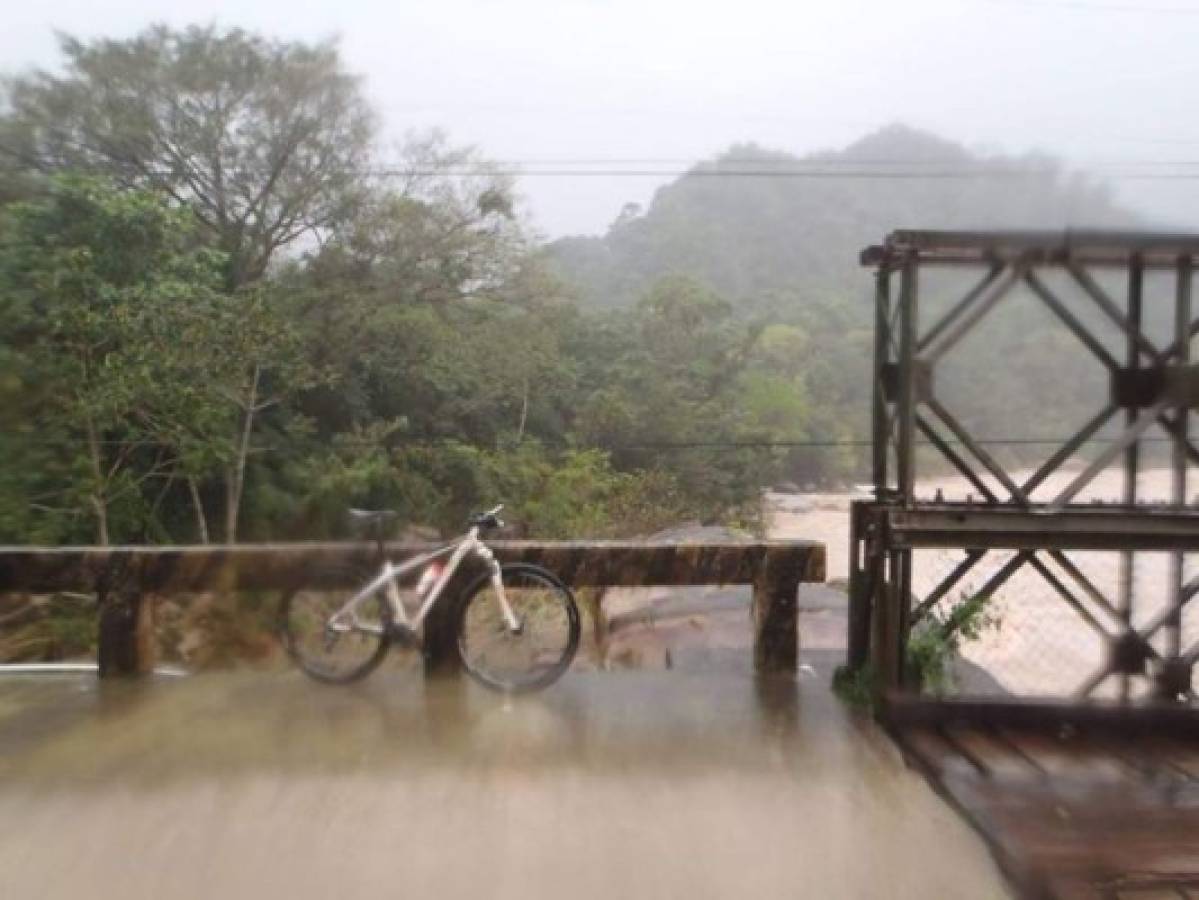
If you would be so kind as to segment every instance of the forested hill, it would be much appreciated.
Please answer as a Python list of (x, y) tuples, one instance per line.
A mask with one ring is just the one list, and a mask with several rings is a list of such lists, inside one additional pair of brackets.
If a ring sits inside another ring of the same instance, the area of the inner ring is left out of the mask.
[[(739, 318), (767, 325), (766, 344), (785, 331), (790, 342), (776, 364), (796, 367), (804, 405), (804, 435), (814, 440), (868, 436), (869, 368), (872, 340), (871, 278), (858, 264), (860, 251), (895, 229), (1138, 227), (1137, 216), (1115, 204), (1104, 185), (1069, 172), (1051, 158), (982, 156), (936, 136), (892, 125), (840, 151), (798, 157), (750, 145), (736, 146), (659, 190), (645, 211), (628, 206), (604, 236), (561, 239), (546, 248), (552, 263), (588, 308), (613, 310), (636, 304), (662, 276), (686, 275), (716, 291)], [(1091, 418), (1108, 391), (1104, 374), (1082, 345), (1029, 293), (1018, 289), (938, 367), (937, 394), (975, 434), (1004, 442), (993, 451), (1011, 466), (1038, 464), (1047, 450), (1029, 438), (1052, 445), (1059, 436)], [(933, 318), (966, 288), (971, 272), (928, 272), (922, 280), (922, 313)], [(816, 450), (788, 464), (801, 473), (814, 462)], [(842, 471), (861, 471), (861, 457), (844, 461)], [(1092, 311), (1079, 306), (1077, 314), (1090, 322)]]
[(896, 124), (869, 135), (841, 151), (799, 157), (750, 144), (734, 146), (717, 159), (699, 165), (657, 192), (646, 210), (628, 205), (603, 237), (567, 237), (551, 244), (548, 253), (566, 279), (577, 286), (585, 301), (598, 306), (623, 306), (635, 300), (656, 277), (681, 272), (698, 278), (738, 305), (776, 291), (860, 292), (863, 281), (856, 264), (859, 250), (897, 228), (995, 228), (1136, 225), (1135, 216), (1115, 205), (1104, 186), (1070, 173), (1045, 156), (1002, 157), (973, 154), (958, 144)]

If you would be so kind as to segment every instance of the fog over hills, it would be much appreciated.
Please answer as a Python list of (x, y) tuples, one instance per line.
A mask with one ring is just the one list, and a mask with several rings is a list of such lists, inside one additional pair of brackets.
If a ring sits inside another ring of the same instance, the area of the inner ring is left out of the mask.
[(578, 287), (586, 303), (610, 307), (628, 304), (656, 277), (681, 271), (702, 280), (733, 301), (747, 301), (777, 290), (859, 291), (863, 280), (857, 266), (858, 251), (896, 228), (1001, 228), (1144, 227), (1141, 217), (1116, 202), (1103, 182), (1070, 171), (1048, 156), (983, 156), (935, 135), (894, 124), (869, 135), (839, 151), (797, 156), (753, 144), (735, 145), (714, 160), (702, 163), (657, 192), (646, 209), (628, 204), (602, 237), (566, 237), (550, 244), (547, 251), (562, 275)]
[[(860, 251), (895, 229), (1147, 228), (1153, 225), (1116, 201), (1103, 182), (1072, 172), (1049, 156), (985, 156), (928, 133), (894, 124), (839, 150), (800, 157), (750, 144), (735, 146), (658, 191), (646, 210), (628, 206), (602, 237), (571, 237), (549, 244), (545, 253), (585, 307), (615, 309), (635, 303), (658, 278), (679, 273), (696, 279), (726, 298), (738, 315), (758, 322), (784, 323), (802, 336), (801, 356), (814, 431), (824, 436), (845, 427), (859, 437), (867, 434), (872, 323), (872, 278), (858, 263)], [(1107, 375), (1080, 342), (1029, 292), (1018, 287), (937, 367), (937, 394), (976, 434), (999, 439), (1046, 438), (1046, 446), (998, 447), (994, 452), (1012, 465), (1038, 464), (1058, 437), (1092, 417), (1108, 393)], [(921, 275), (921, 316), (924, 328), (983, 273), (941, 269)], [(1113, 352), (1120, 352), (1119, 338), (1064, 281), (1057, 286), (1080, 318), (1092, 324)], [(1149, 330), (1169, 328), (1167, 306), (1149, 300), (1145, 311)], [(1114, 297), (1122, 296), (1123, 285), (1097, 273)], [(1169, 296), (1165, 284), (1149, 283), (1148, 295)]]

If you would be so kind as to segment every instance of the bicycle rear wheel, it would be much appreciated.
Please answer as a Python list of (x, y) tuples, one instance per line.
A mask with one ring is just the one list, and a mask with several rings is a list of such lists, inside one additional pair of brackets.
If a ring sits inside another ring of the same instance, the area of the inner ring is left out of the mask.
[(515, 634), (505, 619), (489, 573), (480, 576), (463, 593), (456, 624), (458, 651), (464, 666), (471, 675), (490, 688), (512, 692), (529, 691), (547, 686), (562, 675), (573, 660), (579, 644), (580, 622), (576, 604), (570, 591), (553, 573), (535, 566), (519, 564), (501, 567), (501, 578), (505, 596), (521, 627)]
[(347, 684), (363, 678), (381, 663), (389, 648), (392, 613), (390, 605), (380, 591), (362, 601), (356, 608), (356, 615), (335, 620), (334, 616), (376, 574), (368, 571), (338, 569), (316, 574), (309, 583), (286, 592), (280, 604), (280, 633), (288, 654), (305, 673), (316, 680), (332, 684)]

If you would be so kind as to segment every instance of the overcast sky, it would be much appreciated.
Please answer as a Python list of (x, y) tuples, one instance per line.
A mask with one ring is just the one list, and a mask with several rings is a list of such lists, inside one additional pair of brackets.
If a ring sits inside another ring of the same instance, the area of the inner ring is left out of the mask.
[[(55, 28), (81, 36), (128, 36), (152, 21), (236, 25), (288, 38), (340, 37), (347, 64), (362, 75), (390, 134), (440, 125), (457, 141), (476, 144), (490, 157), (538, 168), (541, 161), (611, 160), (692, 160), (712, 155), (734, 142), (751, 141), (799, 153), (839, 147), (885, 124), (901, 121), (976, 147), (1011, 152), (1049, 150), (1078, 165), (1174, 162), (1167, 171), (1199, 173), (1199, 127), (1194, 94), (1199, 78), (1199, 0), (848, 0), (704, 3), (700, 0), (448, 0), (312, 3), (297, 0), (188, 0), (172, 5), (153, 0), (43, 0), (8, 4), (0, 37), (0, 66), (9, 71), (56, 62)], [(520, 185), (538, 228), (547, 235), (602, 231), (627, 200), (646, 203), (665, 178), (528, 175)], [(1150, 212), (1199, 229), (1199, 180), (1118, 181), (1120, 196)]]

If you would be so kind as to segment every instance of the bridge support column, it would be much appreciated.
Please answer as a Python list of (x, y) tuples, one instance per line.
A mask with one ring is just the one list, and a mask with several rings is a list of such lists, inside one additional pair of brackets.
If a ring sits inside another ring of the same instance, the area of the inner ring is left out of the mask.
[(145, 675), (153, 671), (156, 654), (152, 596), (137, 590), (116, 590), (101, 593), (99, 608), (98, 668), (100, 677)]
[(426, 678), (452, 676), (461, 674), (461, 663), (457, 647), (457, 636), (455, 632), (452, 612), (453, 603), (438, 603), (431, 611), (424, 624), (423, 659)]
[(455, 626), (456, 601), (461, 591), (482, 571), (468, 564), (456, 573), (451, 582), (446, 585), (443, 601), (434, 605), (424, 623), (422, 650), (425, 679), (457, 676), (464, 674), (458, 650)]
[(757, 673), (796, 672), (798, 665), (798, 649), (799, 643), (797, 593), (804, 575), (805, 561), (797, 559), (794, 555), (768, 554), (762, 571), (753, 586), (754, 661)]

